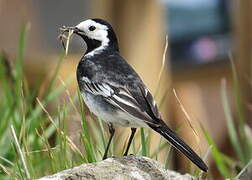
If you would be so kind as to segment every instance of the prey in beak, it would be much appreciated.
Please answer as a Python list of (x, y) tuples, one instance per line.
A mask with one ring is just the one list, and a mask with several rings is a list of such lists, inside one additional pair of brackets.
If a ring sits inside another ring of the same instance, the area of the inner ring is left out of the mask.
[(71, 38), (74, 33), (79, 34), (84, 33), (76, 27), (68, 27), (64, 26), (60, 28), (59, 27), (60, 32), (60, 36), (59, 34), (58, 38), (61, 42), (65, 52), (65, 55), (69, 54), (68, 53), (69, 43), (71, 39)]

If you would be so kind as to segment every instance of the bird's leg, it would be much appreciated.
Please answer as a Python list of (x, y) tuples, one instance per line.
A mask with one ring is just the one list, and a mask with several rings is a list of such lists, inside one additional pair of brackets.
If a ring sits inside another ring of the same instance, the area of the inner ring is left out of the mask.
[(130, 146), (136, 131), (136, 128), (131, 128), (131, 133), (128, 143), (126, 150), (124, 154), (124, 156), (127, 156)]
[(115, 130), (112, 123), (110, 123), (108, 124), (110, 135), (109, 142), (108, 142), (103, 158), (103, 160), (107, 158), (107, 156), (110, 144), (111, 144), (113, 136), (114, 136)]

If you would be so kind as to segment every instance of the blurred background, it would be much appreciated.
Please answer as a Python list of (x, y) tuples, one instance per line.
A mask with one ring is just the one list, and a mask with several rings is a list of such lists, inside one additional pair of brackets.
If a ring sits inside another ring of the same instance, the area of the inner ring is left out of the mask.
[[(234, 151), (231, 145), (227, 130), (227, 123), (221, 95), (221, 80), (225, 78), (228, 97), (233, 117), (236, 122), (240, 112), (236, 105), (237, 101), (234, 95), (233, 72), (231, 66), (231, 59), (235, 66), (241, 94), (239, 101), (240, 109), (243, 113), (243, 119), (246, 123), (250, 132), (252, 124), (251, 117), (252, 104), (251, 77), (251, 69), (252, 28), (251, 14), (252, 3), (248, 0), (239, 1), (231, 0), (133, 0), (124, 1), (120, 0), (109, 0), (105, 1), (97, 0), (77, 0), (73, 1), (63, 0), (23, 0), (0, 0), (0, 49), (4, 50), (10, 60), (14, 61), (17, 53), (19, 36), (22, 24), (29, 23), (30, 27), (25, 53), (25, 72), (31, 87), (41, 78), (45, 78), (51, 74), (63, 50), (60, 42), (57, 38), (59, 34), (59, 28), (64, 25), (73, 26), (86, 19), (96, 17), (105, 19), (111, 23), (119, 39), (119, 45), (121, 53), (136, 70), (155, 96), (156, 101), (161, 105), (160, 110), (164, 119), (174, 129), (179, 128), (178, 132), (188, 144), (204, 158), (207, 153), (209, 146), (203, 135), (201, 125), (206, 129), (221, 151), (233, 157)], [(85, 46), (84, 42), (74, 36), (70, 46), (69, 54), (65, 59), (60, 70), (59, 77), (64, 80), (70, 77), (75, 78), (75, 74), (77, 63), (84, 52)], [(185, 159), (179, 154), (175, 154), (172, 168), (185, 170)], [(212, 152), (205, 159), (217, 178), (218, 173), (216, 165), (212, 157)], [(164, 49), (167, 35), (168, 39), (168, 47), (163, 75), (159, 79), (162, 66)], [(75, 118), (69, 125), (70, 134), (74, 135), (78, 127), (78, 119)], [(71, 93), (76, 92), (77, 85), (74, 79), (68, 87)], [(178, 100), (179, 98), (190, 117), (189, 122)], [(153, 146), (159, 136), (153, 132)], [(178, 99), (174, 96), (173, 89), (177, 91)], [(197, 135), (194, 134), (192, 128), (195, 129)]]

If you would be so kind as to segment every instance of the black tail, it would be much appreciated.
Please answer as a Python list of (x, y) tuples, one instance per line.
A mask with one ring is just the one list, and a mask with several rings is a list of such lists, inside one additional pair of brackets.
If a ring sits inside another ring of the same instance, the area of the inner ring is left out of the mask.
[(151, 128), (160, 134), (171, 143), (174, 147), (180, 151), (187, 157), (196, 165), (201, 169), (206, 172), (207, 172), (208, 168), (207, 166), (199, 156), (186, 144), (183, 140), (179, 138), (177, 134), (172, 130), (162, 121), (160, 122), (161, 126), (157, 127), (154, 126), (150, 124), (149, 125)]

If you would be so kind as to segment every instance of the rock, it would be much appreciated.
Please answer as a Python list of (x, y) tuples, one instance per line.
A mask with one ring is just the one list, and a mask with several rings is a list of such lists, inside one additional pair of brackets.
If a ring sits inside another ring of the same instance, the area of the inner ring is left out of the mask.
[(233, 180), (251, 180), (252, 178), (252, 160), (250, 160), (250, 161), (242, 170), (238, 175), (238, 176), (232, 179)]
[(44, 177), (38, 180), (123, 180), (131, 179), (134, 180), (176, 180), (192, 180), (193, 178), (190, 174), (182, 175), (176, 172), (170, 170), (166, 170), (156, 161), (146, 157), (143, 157), (130, 155), (125, 157), (115, 158), (109, 158), (105, 160), (100, 162), (84, 164), (79, 166), (72, 169), (65, 170), (56, 174)]

